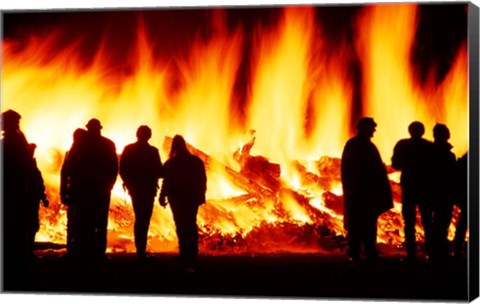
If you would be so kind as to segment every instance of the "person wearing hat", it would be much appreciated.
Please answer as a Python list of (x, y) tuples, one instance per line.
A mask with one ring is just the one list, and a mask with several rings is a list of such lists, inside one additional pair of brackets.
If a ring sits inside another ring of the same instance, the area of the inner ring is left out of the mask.
[(2, 130), (2, 143), (3, 161), (2, 165), (3, 177), (3, 193), (4, 235), (3, 242), (5, 271), (7, 276), (16, 271), (21, 267), (25, 266), (28, 258), (30, 258), (28, 236), (28, 186), (33, 164), (33, 155), (29, 145), (25, 136), (20, 129), (20, 122), (21, 116), (18, 112), (11, 110), (7, 110), (1, 114)]
[(148, 142), (152, 135), (151, 129), (147, 125), (143, 125), (138, 128), (136, 133), (137, 141), (126, 146), (121, 154), (120, 163), (120, 175), (129, 194), (132, 200), (133, 210), (135, 215), (134, 232), (135, 242), (137, 257), (141, 260), (145, 260), (149, 257), (146, 252), (148, 232), (154, 204), (155, 197), (158, 191), (158, 181), (161, 176), (163, 167), (158, 149), (152, 146)]
[(118, 159), (114, 142), (107, 138), (101, 135), (102, 125), (98, 119), (92, 118), (86, 125), (87, 131), (81, 149), (74, 149), (69, 152), (68, 161), (69, 178), (76, 186), (78, 193), (78, 206), (75, 208), (76, 212), (76, 248), (80, 257), (91, 258), (102, 260), (106, 259), (108, 215), (112, 190), (118, 174)]
[(96, 133), (100, 134), (101, 129), (103, 128), (99, 120), (95, 118), (91, 118), (86, 125), (87, 130), (91, 132), (92, 133)]
[(421, 216), (421, 222), (424, 232), (424, 240), (426, 256), (430, 256), (432, 252), (432, 220), (433, 212), (429, 196), (430, 180), (431, 168), (430, 161), (432, 150), (432, 143), (424, 138), (425, 129), (424, 124), (418, 121), (414, 121), (408, 127), (410, 138), (401, 139), (396, 144), (393, 151), (392, 162), (392, 167), (397, 170), (401, 171), (400, 183), (402, 190), (402, 215), (404, 223), (404, 229), (406, 253), (405, 262), (414, 262), (416, 259), (416, 235), (415, 230), (417, 205)]
[(378, 261), (379, 257), (376, 245), (378, 216), (387, 211), (393, 207), (392, 195), (386, 169), (377, 148), (371, 141), (377, 125), (373, 118), (363, 117), (358, 122), (356, 135), (347, 141), (342, 153), (341, 164), (341, 175), (344, 197), (344, 225), (347, 232), (348, 249), (347, 254), (350, 261), (361, 262), (361, 247), (363, 244), (366, 261), (371, 262)]

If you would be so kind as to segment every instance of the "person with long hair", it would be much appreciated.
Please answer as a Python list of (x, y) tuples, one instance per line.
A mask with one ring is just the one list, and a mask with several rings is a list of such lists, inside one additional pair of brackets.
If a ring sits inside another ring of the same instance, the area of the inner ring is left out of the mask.
[(86, 262), (92, 260), (99, 262), (107, 261), (106, 251), (107, 247), (107, 233), (108, 219), (111, 195), (112, 190), (117, 178), (118, 172), (118, 160), (115, 143), (101, 134), (102, 126), (98, 119), (93, 118), (89, 120), (86, 126), (87, 130), (85, 136), (81, 149), (75, 149), (70, 151), (68, 157), (68, 166), (70, 182), (75, 185), (75, 187), (78, 192), (78, 208), (75, 206), (75, 225), (77, 228), (75, 234), (79, 257)]
[(192, 263), (196, 262), (198, 255), (198, 236), (197, 215), (199, 206), (205, 203), (207, 180), (205, 168), (203, 161), (198, 157), (190, 153), (183, 137), (177, 134), (173, 139), (168, 160), (164, 163), (163, 180), (159, 201), (160, 205), (164, 207), (169, 204), (172, 211), (174, 221), (175, 223), (180, 255), (178, 256), (179, 262)]

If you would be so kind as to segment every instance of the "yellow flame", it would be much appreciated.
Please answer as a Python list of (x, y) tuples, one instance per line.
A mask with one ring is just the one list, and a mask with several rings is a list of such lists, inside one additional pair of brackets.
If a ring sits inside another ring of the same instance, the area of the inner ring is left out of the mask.
[[(242, 58), (245, 37), (241, 27), (228, 32), (223, 11), (215, 11), (212, 35), (207, 39), (197, 37), (190, 46), (187, 58), (176, 58), (166, 61), (155, 57), (143, 22), (139, 20), (137, 42), (130, 59), (131, 73), (119, 76), (106, 67), (107, 47), (102, 44), (90, 66), (82, 65), (76, 43), (60, 51), (52, 47), (58, 36), (54, 32), (45, 37), (32, 37), (22, 48), (12, 41), (3, 41), (3, 60), (2, 104), (5, 109), (12, 108), (22, 114), (22, 128), (31, 142), (37, 143), (37, 159), (47, 185), (51, 206), (40, 210), (41, 228), (36, 240), (65, 243), (66, 209), (59, 201), (59, 173), (64, 154), (72, 142), (71, 134), (93, 117), (101, 119), (104, 135), (115, 141), (119, 154), (127, 144), (135, 141), (135, 129), (145, 123), (153, 129), (152, 144), (161, 148), (165, 136), (183, 134), (187, 141), (209, 157), (207, 203), (200, 208), (198, 222), (201, 232), (213, 238), (249, 241), (250, 250), (270, 251), (283, 246), (284, 250), (321, 251), (314, 243), (303, 246), (295, 244), (296, 236), (260, 233), (263, 226), (279, 229), (285, 224), (301, 227), (317, 223), (317, 211), (325, 215), (329, 226), (338, 235), (344, 234), (342, 214), (327, 207), (324, 197), (327, 191), (341, 202), (342, 190), (338, 176), (322, 175), (319, 166), (321, 156), (340, 157), (344, 143), (351, 136), (350, 125), (354, 83), (348, 73), (353, 54), (345, 38), (340, 35), (338, 49), (330, 51), (312, 7), (286, 7), (277, 25), (271, 28), (258, 28), (253, 38), (251, 80), (244, 114), (232, 105), (238, 102), (234, 88)], [(366, 114), (374, 117), (379, 125), (374, 140), (380, 149), (384, 161), (388, 162), (396, 140), (407, 136), (407, 125), (414, 120), (422, 120), (429, 130), (436, 121), (446, 123), (450, 128), (457, 156), (468, 148), (468, 103), (467, 48), (461, 48), (451, 70), (440, 85), (417, 85), (409, 58), (416, 27), (416, 4), (379, 5), (368, 6), (361, 12), (355, 31), (355, 45), (363, 73), (362, 96)], [(255, 144), (251, 152), (280, 165), (282, 191), (269, 196), (254, 191), (265, 186), (237, 180), (231, 170), (243, 179), (239, 165), (234, 159), (234, 153), (252, 139), (249, 130), (255, 130)], [(119, 178), (112, 195), (108, 238), (110, 251), (134, 251), (133, 234), (134, 216), (129, 196), (124, 191)], [(149, 251), (175, 251), (177, 238), (170, 209), (155, 204), (149, 234)], [(395, 208), (379, 219), (379, 241), (399, 246), (403, 240), (400, 203), (395, 201)], [(179, 78), (176, 90), (170, 89), (173, 76)], [(339, 171), (338, 165), (331, 161), (332, 171)], [(168, 151), (161, 149), (162, 160), (166, 159)], [(398, 183), (398, 176), (390, 175), (393, 181)]]
[(374, 117), (378, 124), (374, 140), (377, 144), (384, 160), (389, 163), (395, 143), (398, 139), (408, 137), (407, 127), (412, 122), (416, 120), (423, 122), (426, 129), (425, 138), (433, 139), (432, 130), (435, 123), (445, 123), (450, 128), (452, 140), (457, 155), (465, 153), (468, 147), (468, 88), (466, 47), (461, 48), (455, 62), (454, 66), (441, 84), (437, 86), (433, 85), (422, 87), (416, 83), (414, 69), (410, 61), (410, 55), (414, 42), (417, 17), (417, 6), (410, 4), (383, 4), (371, 6), (364, 10), (357, 23), (358, 33), (356, 44), (361, 59), (364, 81), (364, 97), (366, 106), (365, 115)]

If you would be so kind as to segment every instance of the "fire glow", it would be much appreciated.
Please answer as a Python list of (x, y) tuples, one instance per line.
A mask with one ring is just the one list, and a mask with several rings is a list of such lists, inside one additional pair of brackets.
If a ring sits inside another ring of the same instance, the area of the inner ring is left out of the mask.
[[(22, 129), (30, 142), (37, 143), (36, 158), (46, 183), (51, 206), (40, 210), (41, 226), (36, 241), (66, 243), (66, 211), (59, 201), (59, 173), (65, 151), (70, 148), (73, 131), (95, 116), (103, 123), (103, 134), (115, 141), (119, 155), (125, 146), (135, 140), (135, 129), (142, 124), (148, 124), (154, 132), (150, 143), (160, 149), (163, 162), (167, 159), (169, 140), (175, 134), (182, 134), (191, 145), (191, 149), (205, 161), (208, 174), (207, 204), (200, 208), (198, 221), (201, 237), (200, 251), (215, 253), (298, 252), (334, 252), (340, 249), (344, 234), (340, 174), (340, 158), (344, 143), (354, 134), (352, 122), (356, 89), (350, 66), (356, 53), (362, 72), (361, 95), (363, 114), (374, 117), (379, 126), (373, 139), (388, 166), (395, 141), (408, 136), (406, 128), (412, 120), (421, 120), (427, 128), (426, 137), (432, 139), (430, 130), (437, 121), (447, 124), (451, 130), (454, 153), (459, 157), (468, 150), (468, 88), (466, 43), (460, 48), (447, 74), (441, 83), (419, 84), (408, 56), (414, 43), (419, 8), (415, 4), (367, 5), (360, 10), (353, 24), (354, 39), (352, 44), (340, 33), (333, 51), (312, 7), (284, 7), (274, 25), (256, 25), (250, 36), (242, 26), (228, 31), (226, 16), (222, 10), (212, 10), (211, 33), (208, 37), (198, 35), (190, 42), (188, 50), (173, 58), (158, 57), (149, 38), (150, 30), (139, 17), (136, 44), (132, 46), (128, 72), (110, 71), (109, 66), (109, 46), (102, 43), (89, 64), (84, 63), (75, 43), (59, 48), (54, 48), (58, 34), (54, 30), (42, 37), (33, 36), (27, 41), (3, 40), (2, 107), (14, 109), (22, 115)], [(119, 177), (111, 200), (108, 241), (109, 251), (134, 251), (133, 234), (134, 216), (129, 197), (123, 190)], [(156, 202), (149, 232), (149, 251), (168, 252), (176, 250), (175, 228), (170, 210), (161, 208)], [(395, 207), (379, 219), (379, 241), (395, 247), (402, 246), (403, 238), (398, 172), (391, 175)], [(247, 56), (249, 67), (245, 92), (236, 95), (239, 71)]]

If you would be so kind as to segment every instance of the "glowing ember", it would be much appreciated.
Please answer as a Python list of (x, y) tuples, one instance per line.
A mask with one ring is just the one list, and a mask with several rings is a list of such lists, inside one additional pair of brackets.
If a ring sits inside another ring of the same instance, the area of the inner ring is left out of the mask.
[[(227, 25), (227, 13), (213, 9), (211, 31), (208, 36), (198, 34), (184, 51), (173, 58), (158, 55), (146, 24), (139, 18), (135, 44), (125, 68), (111, 70), (109, 63), (109, 45), (103, 42), (91, 62), (85, 63), (78, 48), (80, 41), (60, 48), (57, 42), (61, 33), (52, 31), (45, 35), (29, 37), (28, 41), (3, 40), (2, 107), (14, 109), (23, 115), (22, 126), (29, 141), (37, 143), (37, 160), (47, 185), (51, 206), (41, 209), (41, 228), (36, 241), (65, 243), (66, 211), (59, 201), (59, 173), (65, 151), (71, 146), (71, 133), (94, 116), (102, 120), (103, 134), (116, 142), (118, 154), (129, 143), (135, 141), (135, 129), (142, 124), (148, 124), (153, 130), (152, 144), (160, 148), (163, 162), (167, 158), (170, 136), (181, 133), (191, 145), (191, 150), (205, 161), (208, 172), (207, 204), (200, 208), (198, 221), (201, 231), (201, 250), (218, 254), (222, 252), (313, 252), (342, 250), (345, 246), (343, 224), (343, 201), (340, 177), (340, 156), (344, 144), (353, 133), (351, 123), (359, 114), (355, 86), (362, 86), (362, 114), (374, 117), (380, 125), (373, 141), (377, 144), (384, 160), (388, 165), (395, 141), (408, 136), (406, 127), (412, 120), (422, 120), (429, 130), (437, 120), (450, 126), (455, 155), (460, 156), (468, 149), (468, 101), (467, 50), (465, 45), (460, 48), (450, 69), (441, 83), (419, 84), (409, 57), (415, 42), (415, 33), (418, 20), (416, 4), (365, 5), (354, 22), (353, 42), (340, 32), (333, 52), (313, 7), (288, 7), (277, 10), (281, 13), (273, 25), (258, 24), (251, 33), (240, 26), (231, 31)], [(134, 251), (133, 234), (134, 217), (129, 196), (124, 191), (119, 178), (113, 192), (110, 213), (108, 247), (110, 251)], [(175, 251), (177, 242), (171, 210), (161, 208), (156, 203), (149, 233), (149, 251)], [(398, 172), (390, 173), (396, 206), (379, 219), (379, 242), (401, 247), (403, 238)], [(361, 84), (352, 76), (351, 65), (357, 60), (363, 74)], [(243, 94), (237, 94), (240, 70), (247, 70), (241, 81), (247, 82)]]

